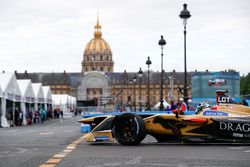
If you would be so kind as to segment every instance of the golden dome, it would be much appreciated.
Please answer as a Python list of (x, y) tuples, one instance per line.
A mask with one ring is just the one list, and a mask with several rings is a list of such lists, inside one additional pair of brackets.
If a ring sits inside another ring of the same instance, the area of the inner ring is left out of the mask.
[(109, 44), (102, 38), (101, 25), (100, 26), (99, 21), (97, 18), (97, 24), (95, 26), (94, 38), (89, 41), (85, 48), (85, 53), (91, 53), (102, 52), (111, 53), (111, 50)]

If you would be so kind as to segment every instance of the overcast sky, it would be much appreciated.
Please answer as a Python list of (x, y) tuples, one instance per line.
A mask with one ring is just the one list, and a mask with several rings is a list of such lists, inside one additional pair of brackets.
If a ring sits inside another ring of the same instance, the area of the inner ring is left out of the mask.
[(81, 62), (83, 58), (83, 52), (87, 43), (93, 38), (94, 26), (96, 24), (97, 12), (99, 10), (99, 19), (102, 26), (103, 38), (110, 44), (113, 55), (114, 67), (114, 72), (122, 72), (126, 69), (129, 72), (133, 72), (138, 71), (141, 66), (143, 70), (147, 70), (146, 61), (149, 55), (152, 61), (151, 69), (155, 71), (160, 71), (160, 56), (161, 52), (158, 43), (161, 34), (163, 35), (167, 43), (164, 48), (164, 71), (172, 71), (174, 68), (177, 72), (184, 71), (183, 25), (182, 21), (178, 16), (183, 7), (183, 3), (188, 3), (188, 9), (192, 15), (187, 24), (187, 67), (188, 71), (204, 71), (207, 69), (210, 71), (219, 71), (227, 69), (233, 69), (240, 72), (240, 75), (247, 74), (250, 70), (250, 0), (244, 0), (134, 0), (129, 0), (123, 1), (110, 0), (0, 0), (0, 69), (9, 72), (17, 71), (22, 72), (26, 71), (31, 72), (62, 72), (65, 70), (69, 72), (81, 72)]

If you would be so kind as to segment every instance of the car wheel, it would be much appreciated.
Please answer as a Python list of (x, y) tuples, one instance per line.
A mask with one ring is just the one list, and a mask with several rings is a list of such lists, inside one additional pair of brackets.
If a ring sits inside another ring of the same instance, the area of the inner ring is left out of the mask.
[(145, 137), (147, 133), (146, 134), (146, 130), (145, 125), (143, 120), (140, 116), (130, 113), (126, 113), (116, 117), (114, 123), (112, 130), (114, 137), (120, 144), (125, 145), (136, 145), (140, 143)]

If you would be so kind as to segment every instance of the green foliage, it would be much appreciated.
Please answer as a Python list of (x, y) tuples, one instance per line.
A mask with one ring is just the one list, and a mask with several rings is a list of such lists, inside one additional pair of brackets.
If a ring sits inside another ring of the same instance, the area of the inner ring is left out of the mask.
[(250, 74), (249, 72), (246, 76), (242, 76), (240, 80), (240, 94), (242, 95), (246, 95), (250, 94)]

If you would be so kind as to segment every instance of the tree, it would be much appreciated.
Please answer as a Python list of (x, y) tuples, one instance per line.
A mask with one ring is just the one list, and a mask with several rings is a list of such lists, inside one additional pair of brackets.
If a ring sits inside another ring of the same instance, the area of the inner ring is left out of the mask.
[(243, 95), (249, 95), (250, 93), (250, 73), (249, 73), (245, 76), (243, 75), (240, 80), (240, 94)]

